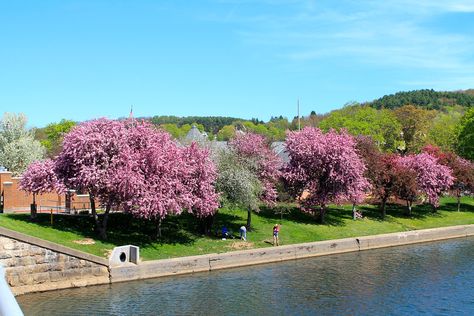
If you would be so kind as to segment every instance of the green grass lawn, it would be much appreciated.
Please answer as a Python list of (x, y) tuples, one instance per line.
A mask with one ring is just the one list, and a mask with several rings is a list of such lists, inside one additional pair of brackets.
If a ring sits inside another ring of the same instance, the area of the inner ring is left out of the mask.
[[(281, 204), (276, 209), (284, 209), (288, 212), (280, 219), (281, 215), (270, 209), (263, 209), (257, 214), (252, 215), (253, 230), (247, 233), (248, 244), (238, 240), (239, 227), (246, 223), (247, 212), (243, 210), (221, 209), (217, 215), (213, 231), (219, 230), (225, 224), (237, 238), (224, 240), (217, 236), (205, 236), (201, 234), (196, 220), (187, 214), (168, 218), (163, 223), (163, 237), (157, 241), (152, 239), (154, 228), (151, 222), (132, 218), (127, 214), (111, 214), (109, 222), (108, 237), (107, 241), (98, 240), (92, 228), (92, 218), (85, 216), (54, 215), (54, 223), (51, 227), (49, 214), (39, 214), (38, 220), (33, 223), (29, 221), (29, 214), (0, 214), (0, 226), (64, 245), (69, 247), (100, 256), (106, 256), (110, 250), (119, 245), (132, 244), (140, 247), (142, 259), (150, 260), (228, 251), (251, 248), (270, 247), (272, 239), (272, 228), (275, 223), (281, 223), (280, 240), (281, 245), (307, 242), (386, 233), (455, 225), (474, 224), (474, 199), (465, 197), (462, 201), (461, 212), (457, 212), (455, 198), (442, 198), (439, 210), (435, 213), (431, 212), (431, 207), (423, 205), (414, 207), (412, 217), (404, 216), (404, 209), (395, 205), (389, 205), (386, 218), (382, 221), (376, 208), (369, 205), (361, 205), (358, 209), (363, 211), (364, 219), (353, 221), (350, 206), (335, 207), (330, 208), (324, 225), (318, 224), (314, 217), (304, 214), (293, 206)], [(73, 242), (91, 237), (96, 243), (88, 246)]]

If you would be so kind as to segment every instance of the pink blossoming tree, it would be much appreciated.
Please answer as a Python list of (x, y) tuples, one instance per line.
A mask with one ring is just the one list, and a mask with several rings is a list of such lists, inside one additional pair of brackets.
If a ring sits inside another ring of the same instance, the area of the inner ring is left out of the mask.
[(63, 185), (58, 179), (54, 170), (55, 163), (49, 159), (46, 160), (38, 161), (31, 163), (23, 174), (19, 184), (20, 189), (32, 194), (33, 198), (33, 202), (31, 206), (31, 218), (35, 219), (37, 214), (36, 195), (55, 191), (59, 194), (65, 191), (65, 187)]
[(218, 196), (213, 187), (216, 177), (216, 171), (207, 151), (199, 148), (196, 144), (184, 148), (178, 147), (176, 143), (172, 141), (168, 133), (154, 129), (150, 124), (142, 122), (138, 124), (128, 126), (128, 146), (123, 151), (123, 155), (127, 162), (124, 172), (125, 176), (120, 186), (121, 193), (124, 198), (126, 210), (137, 217), (154, 220), (157, 226), (156, 236), (161, 236), (161, 222), (168, 214), (179, 214), (183, 211), (191, 212), (199, 218), (205, 218), (214, 214), (218, 206)]
[(354, 138), (344, 131), (338, 133), (332, 130), (324, 135), (318, 128), (307, 127), (300, 131), (287, 133), (286, 147), (291, 161), (286, 168), (285, 177), (291, 190), (296, 197), (303, 197), (304, 192), (308, 195), (299, 200), (303, 210), (312, 213), (319, 212), (320, 221), (323, 222), (328, 203), (340, 203), (346, 201), (360, 201), (370, 185), (364, 175), (366, 168), (362, 160), (357, 153)]
[(454, 179), (451, 189), (454, 193), (457, 198), (457, 210), (460, 211), (461, 203), (461, 197), (464, 192), (474, 192), (474, 163), (460, 157), (452, 152), (446, 152), (442, 151), (439, 147), (430, 145), (423, 147), (423, 151), (437, 158), (439, 163), (450, 168), (452, 172)]
[[(109, 212), (113, 206), (119, 206), (122, 201), (120, 186), (126, 175), (123, 170), (128, 161), (122, 153), (127, 146), (126, 140), (127, 130), (122, 122), (102, 118), (82, 123), (76, 126), (64, 137), (62, 150), (56, 158), (55, 170), (60, 180), (69, 188), (77, 189), (88, 193), (90, 197), (90, 202), (96, 229), (102, 238), (106, 239), (106, 230)], [(101, 222), (97, 215), (95, 202), (97, 198), (105, 208)]]
[(428, 201), (433, 207), (435, 210), (439, 205), (439, 198), (442, 192), (448, 190), (452, 185), (454, 180), (451, 169), (439, 163), (436, 158), (426, 153), (419, 154), (400, 157), (398, 161), (400, 165), (413, 171), (416, 175), (416, 181), (420, 192), (426, 195)]

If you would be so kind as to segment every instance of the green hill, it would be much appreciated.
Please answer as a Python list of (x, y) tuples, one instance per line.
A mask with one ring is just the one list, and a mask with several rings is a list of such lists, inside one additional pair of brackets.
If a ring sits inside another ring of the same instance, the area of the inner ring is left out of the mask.
[(366, 103), (375, 108), (379, 109), (383, 108), (388, 109), (394, 109), (409, 104), (429, 109), (434, 109), (439, 110), (447, 106), (459, 105), (465, 107), (469, 107), (474, 106), (474, 90), (472, 89), (463, 91), (443, 92), (437, 91), (430, 89), (425, 89), (421, 90), (417, 90), (405, 92), (400, 92), (393, 94), (384, 96), (374, 101)]

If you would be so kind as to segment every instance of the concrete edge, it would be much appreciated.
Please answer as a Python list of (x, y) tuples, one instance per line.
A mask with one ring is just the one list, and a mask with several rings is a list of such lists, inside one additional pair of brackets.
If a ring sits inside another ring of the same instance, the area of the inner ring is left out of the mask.
[[(35, 291), (41, 291), (122, 282), (145, 279), (202, 272), (284, 261), (320, 256), (405, 245), (465, 237), (474, 236), (474, 224), (470, 225), (462, 225), (392, 233), (321, 241), (287, 245), (276, 247), (268, 247), (221, 253), (217, 253), (140, 262), (138, 265), (128, 264), (122, 266), (110, 267), (106, 259), (92, 255), (47, 241), (0, 227), (0, 235), (69, 255), (96, 263), (107, 267), (109, 271), (109, 278), (85, 282), (78, 281), (68, 285), (67, 283), (53, 286), (41, 285)], [(27, 289), (17, 288), (15, 295), (28, 293)]]
[(108, 260), (104, 258), (90, 254), (71, 248), (48, 241), (35, 237), (21, 233), (2, 227), (0, 227), (0, 236), (5, 236), (16, 240), (22, 242), (28, 243), (37, 246), (55, 251), (64, 254), (82, 259), (104, 266), (109, 267)]
[(186, 257), (147, 261), (142, 262), (138, 265), (130, 265), (123, 267), (110, 267), (111, 283), (122, 282), (130, 280), (136, 280), (217, 270), (276, 262), (305, 258), (373, 249), (405, 245), (465, 237), (474, 236), (474, 225), (459, 225), (453, 226), (391, 233), (385, 234), (320, 241), (274, 247), (269, 247), (221, 253), (217, 253)]
[(93, 277), (82, 279), (69, 280), (65, 281), (53, 282), (44, 283), (32, 285), (27, 285), (16, 287), (11, 288), (13, 294), (16, 296), (32, 293), (73, 288), (84, 287), (89, 286), (110, 284), (109, 276), (103, 276), (99, 277)]

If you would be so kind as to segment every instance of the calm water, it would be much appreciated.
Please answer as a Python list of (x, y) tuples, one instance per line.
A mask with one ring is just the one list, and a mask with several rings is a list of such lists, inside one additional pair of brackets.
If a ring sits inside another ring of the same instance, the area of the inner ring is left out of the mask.
[(28, 295), (17, 297), (25, 315), (247, 315), (406, 315), (413, 314), (440, 315), (474, 315), (474, 238), (440, 242), (337, 255), (294, 261), (184, 276), (141, 281)]

